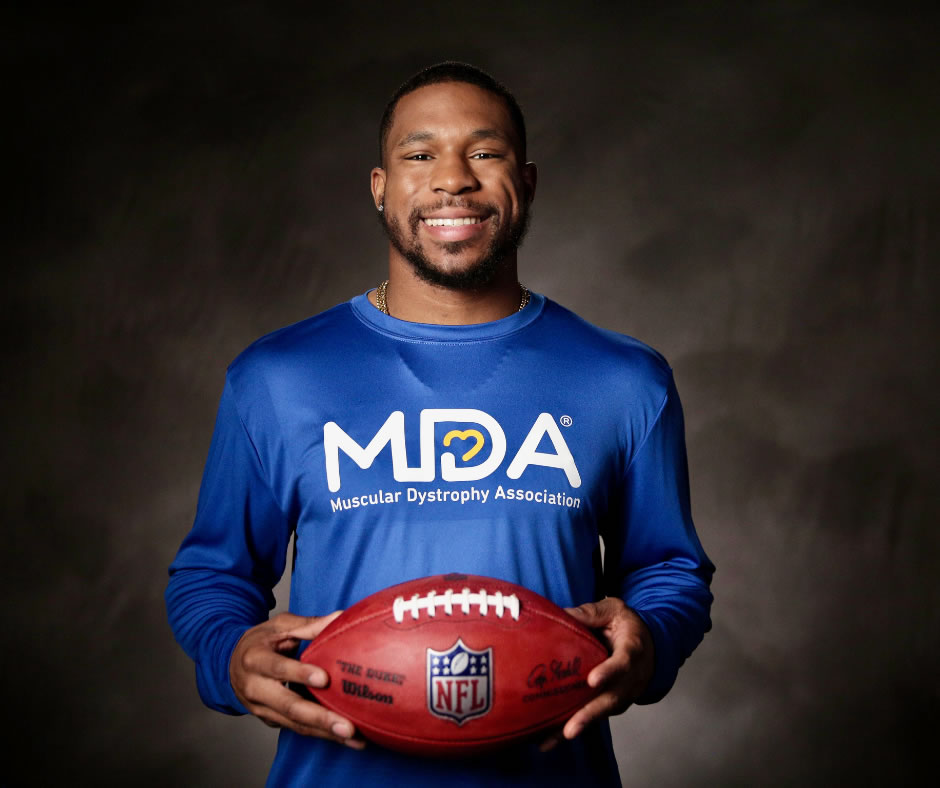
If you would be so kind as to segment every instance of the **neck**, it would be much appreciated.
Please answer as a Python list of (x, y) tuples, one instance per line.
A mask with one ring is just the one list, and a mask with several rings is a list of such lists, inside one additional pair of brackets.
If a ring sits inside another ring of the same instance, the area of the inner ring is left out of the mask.
[[(508, 316), (519, 310), (523, 290), (517, 280), (516, 259), (506, 260), (506, 264), (492, 281), (483, 287), (474, 290), (453, 289), (429, 283), (418, 277), (407, 262), (391, 259), (390, 263), (386, 301), (389, 314), (396, 318), (411, 322), (445, 325), (466, 325), (494, 321)], [(369, 296), (371, 303), (376, 304), (376, 294), (374, 290)]]

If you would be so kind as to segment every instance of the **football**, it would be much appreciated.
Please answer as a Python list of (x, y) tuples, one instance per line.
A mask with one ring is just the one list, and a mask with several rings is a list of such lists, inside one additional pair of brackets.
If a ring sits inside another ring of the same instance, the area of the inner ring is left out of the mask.
[(606, 648), (594, 634), (545, 597), (512, 583), (482, 576), (451, 574), (413, 580), (375, 593), (345, 610), (302, 652), (301, 661), (323, 667), (331, 677), (327, 688), (310, 690), (318, 702), (349, 719), (366, 738), (381, 745), (412, 754), (439, 756), (471, 754), (493, 749), (561, 724), (596, 694), (585, 682), (590, 670), (609, 656)]

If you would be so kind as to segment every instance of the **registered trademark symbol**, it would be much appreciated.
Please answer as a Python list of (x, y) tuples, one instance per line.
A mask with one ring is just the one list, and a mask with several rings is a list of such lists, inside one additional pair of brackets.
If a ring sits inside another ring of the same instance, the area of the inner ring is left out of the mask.
[(571, 417), (567, 415), (563, 415), (560, 419), (561, 426), (568, 427), (572, 425), (572, 421)]

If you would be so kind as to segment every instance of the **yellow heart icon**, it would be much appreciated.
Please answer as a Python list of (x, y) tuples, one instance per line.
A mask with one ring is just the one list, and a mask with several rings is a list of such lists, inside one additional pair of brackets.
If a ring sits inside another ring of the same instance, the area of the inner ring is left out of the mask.
[(476, 442), (474, 446), (462, 455), (462, 460), (466, 462), (476, 455), (484, 445), (484, 438), (480, 431), (473, 429), (463, 431), (455, 430), (450, 431), (444, 436), (443, 443), (445, 447), (449, 446), (452, 440), (456, 438), (465, 440), (471, 438), (475, 438)]

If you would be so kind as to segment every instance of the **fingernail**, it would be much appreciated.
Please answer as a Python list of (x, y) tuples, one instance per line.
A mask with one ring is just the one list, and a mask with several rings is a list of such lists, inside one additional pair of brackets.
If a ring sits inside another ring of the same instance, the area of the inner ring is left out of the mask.
[(326, 686), (327, 682), (327, 678), (325, 673), (321, 671), (316, 671), (311, 673), (308, 679), (308, 685), (313, 687), (322, 688)]
[(554, 737), (540, 744), (540, 752), (546, 753), (554, 749), (559, 743), (558, 737)]
[(331, 728), (332, 732), (337, 736), (344, 739), (350, 738), (353, 734), (352, 726), (348, 723), (342, 722), (336, 722)]
[(581, 733), (583, 729), (583, 725), (577, 725), (566, 733), (566, 738), (570, 739), (574, 739)]

